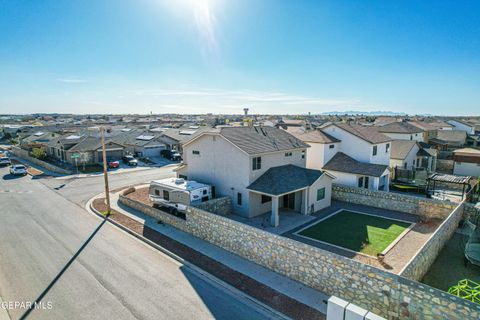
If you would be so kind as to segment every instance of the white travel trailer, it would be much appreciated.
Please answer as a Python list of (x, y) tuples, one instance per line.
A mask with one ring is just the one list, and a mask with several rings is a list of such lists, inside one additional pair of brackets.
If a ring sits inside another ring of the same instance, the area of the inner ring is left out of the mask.
[(207, 201), (211, 199), (211, 186), (194, 181), (190, 181), (179, 178), (169, 178), (167, 179), (157, 180), (150, 182), (149, 197), (155, 207), (164, 207), (168, 208), (170, 212), (175, 213), (179, 211), (186, 211), (187, 206)]

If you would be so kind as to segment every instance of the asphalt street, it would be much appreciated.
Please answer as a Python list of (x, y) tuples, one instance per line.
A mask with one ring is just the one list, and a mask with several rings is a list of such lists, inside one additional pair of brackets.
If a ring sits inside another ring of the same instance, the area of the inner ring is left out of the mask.
[[(98, 228), (102, 221), (84, 210), (85, 203), (93, 196), (103, 191), (102, 176), (76, 179), (43, 179), (33, 180), (30, 176), (14, 178), (8, 175), (8, 168), (0, 168), (0, 296), (4, 302), (22, 302), (33, 301), (47, 288), (51, 287), (42, 300), (41, 308), (33, 310), (27, 319), (213, 319), (265, 319), (272, 316), (256, 304), (209, 280), (196, 272), (107, 223)], [(111, 180), (112, 189), (125, 185), (157, 179), (171, 175), (171, 168), (159, 168), (140, 172), (112, 175)], [(52, 281), (83, 245), (83, 249), (52, 287)], [(11, 319), (18, 319), (26, 310), (21, 306), (8, 310)], [(91, 236), (91, 242), (85, 243)]]

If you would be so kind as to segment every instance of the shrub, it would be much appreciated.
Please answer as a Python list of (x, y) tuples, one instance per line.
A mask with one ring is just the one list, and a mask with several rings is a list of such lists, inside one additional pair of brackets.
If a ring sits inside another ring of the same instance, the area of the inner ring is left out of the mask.
[(43, 149), (39, 148), (33, 148), (31, 152), (31, 156), (34, 158), (39, 159), (45, 159), (46, 157), (46, 153)]

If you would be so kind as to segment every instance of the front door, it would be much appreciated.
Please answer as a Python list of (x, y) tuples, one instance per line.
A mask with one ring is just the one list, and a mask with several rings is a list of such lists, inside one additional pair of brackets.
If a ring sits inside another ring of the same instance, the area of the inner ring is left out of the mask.
[(284, 208), (288, 208), (294, 210), (295, 208), (295, 193), (289, 193), (291, 194), (284, 195), (283, 198), (283, 206)]

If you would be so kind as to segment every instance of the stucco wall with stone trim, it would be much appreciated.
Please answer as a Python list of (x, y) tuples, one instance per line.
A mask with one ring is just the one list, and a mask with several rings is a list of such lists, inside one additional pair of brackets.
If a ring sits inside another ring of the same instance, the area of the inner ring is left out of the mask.
[(414, 280), (421, 280), (437, 257), (447, 241), (450, 239), (458, 227), (460, 221), (462, 220), (464, 212), (464, 205), (462, 202), (441, 224), (420, 249), (409, 263), (405, 267), (400, 274), (405, 277)]
[(121, 195), (120, 202), (143, 212), (162, 221), (265, 267), (325, 293), (342, 298), (389, 319), (447, 319), (451, 320), (476, 319), (480, 318), (480, 305), (450, 295), (433, 288), (361, 263), (333, 253), (235, 221), (197, 208), (189, 207), (185, 221)]
[(442, 201), (405, 195), (391, 192), (375, 191), (366, 189), (334, 184), (332, 187), (332, 199), (374, 207), (398, 211), (420, 216), (427, 219), (434, 218), (445, 220), (458, 204), (448, 201)]

